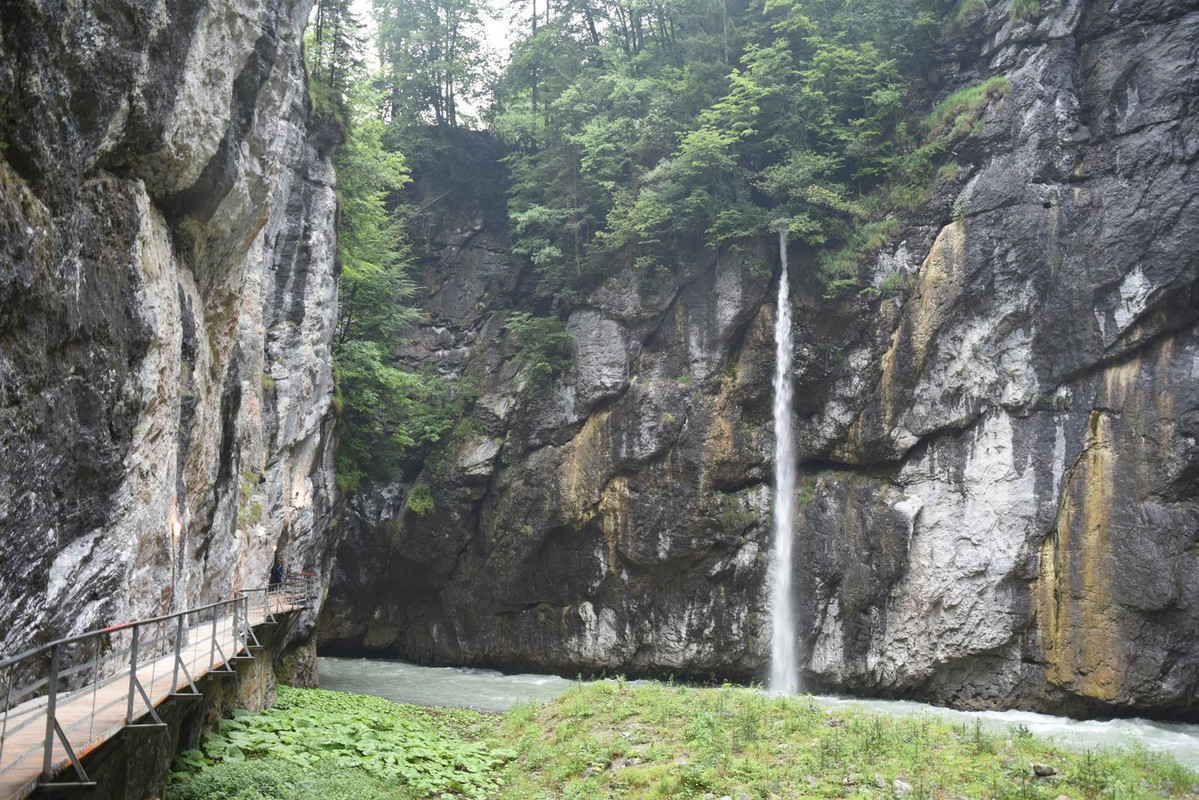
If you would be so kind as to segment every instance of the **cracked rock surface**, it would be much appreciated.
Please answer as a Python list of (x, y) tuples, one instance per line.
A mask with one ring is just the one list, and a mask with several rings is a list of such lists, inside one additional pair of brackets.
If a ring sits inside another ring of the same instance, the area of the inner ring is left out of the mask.
[[(947, 153), (957, 177), (939, 179), (927, 208), (902, 221), (902, 235), (877, 257), (875, 286), (891, 271), (911, 275), (899, 291), (829, 300), (802, 278), (808, 253), (794, 252), (796, 431), (801, 461), (795, 571), (807, 686), (975, 707), (1016, 706), (1074, 714), (1132, 714), (1199, 719), (1199, 342), (1196, 285), (1199, 269), (1199, 108), (1199, 4), (1189, 0), (1047, 0), (1035, 21), (1009, 22), (1007, 2), (994, 2), (946, 72), (946, 93), (1002, 74), (1011, 90), (987, 109), (980, 131)], [(753, 259), (778, 260), (766, 250), (741, 257), (696, 252), (683, 272), (650, 287), (624, 271), (586, 293), (567, 321), (578, 346), (575, 366), (535, 393), (503, 336), (503, 314), (528, 302), (519, 264), (504, 259), (503, 218), (459, 191), (455, 214), (443, 219), (427, 269), (426, 316), (413, 335), (412, 359), (472, 380), (481, 392), (470, 421), (423, 466), (436, 506), (422, 517), (404, 509), (404, 485), (356, 499), (320, 631), (330, 649), (501, 668), (761, 679), (769, 652), (770, 408), (774, 288)]]
[(0, 542), (0, 652), (10, 653), (69, 634), (227, 598), (235, 588), (265, 585), (276, 545), (295, 569), (323, 569), (332, 486), (330, 337), (336, 306), (332, 130), (311, 119), (299, 42), (311, 3), (274, 0), (53, 4), (16, 0), (0, 7)]

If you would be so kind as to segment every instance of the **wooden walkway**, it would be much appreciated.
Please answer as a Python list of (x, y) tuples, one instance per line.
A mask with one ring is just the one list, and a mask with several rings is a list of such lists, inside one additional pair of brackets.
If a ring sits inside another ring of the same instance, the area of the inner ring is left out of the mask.
[[(126, 663), (118, 672), (75, 692), (59, 694), (56, 700), (55, 718), (79, 760), (127, 727), (130, 704), (130, 668)], [(11, 800), (27, 797), (38, 786), (43, 774), (48, 698), (42, 696), (8, 710), (0, 759), (0, 798)], [(202, 676), (232, 669), (227, 663), (244, 651), (244, 644), (235, 628), (232, 614), (217, 618), (215, 641), (220, 648), (213, 659), (213, 621), (209, 619), (187, 629), (180, 657), (192, 679), (198, 682)], [(172, 644), (167, 654), (138, 662), (135, 675), (155, 707), (175, 693), (192, 691), (182, 669), (175, 680), (175, 650)], [(56, 736), (51, 761), (53, 774), (61, 773), (67, 781), (76, 780), (69, 756)], [(145, 701), (134, 689), (133, 718), (135, 723), (154, 723)], [(272, 597), (270, 612), (278, 614), (302, 607), (283, 598)], [(266, 610), (261, 606), (248, 610), (248, 622), (253, 627), (268, 620)]]

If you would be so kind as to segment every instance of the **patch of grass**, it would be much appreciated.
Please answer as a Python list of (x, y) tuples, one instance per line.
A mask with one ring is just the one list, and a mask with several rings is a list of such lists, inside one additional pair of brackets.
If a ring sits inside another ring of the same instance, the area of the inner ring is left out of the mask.
[[(1199, 775), (1165, 756), (1134, 751), (1067, 752), (1016, 728), (1009, 737), (978, 725), (955, 724), (932, 715), (896, 716), (859, 709), (828, 710), (810, 697), (774, 698), (748, 687), (695, 688), (656, 683), (632, 687), (619, 680), (578, 685), (550, 704), (522, 704), (501, 716), (400, 706), (376, 698), (280, 687), (279, 709), (255, 716), (240, 714), (207, 739), (204, 748), (179, 757), (168, 799), (282, 797), (358, 798), (432, 796), (519, 798), (699, 798), (709, 794), (752, 797), (891, 797), (896, 779), (910, 785), (912, 798), (1178, 797), (1199, 794)], [(278, 770), (288, 785), (255, 794), (221, 794), (214, 789), (227, 785), (238, 791), (264, 773), (271, 781)], [(1051, 780), (1034, 778), (1032, 763), (1051, 764), (1058, 772)], [(226, 770), (242, 783), (222, 783)], [(293, 786), (318, 787), (292, 794)]]
[(434, 508), (435, 504), (429, 485), (423, 481), (418, 481), (411, 488), (408, 495), (406, 503), (408, 509), (419, 516), (423, 516)]
[(1007, 95), (1012, 88), (1004, 76), (995, 76), (985, 82), (954, 92), (936, 105), (924, 119), (924, 127), (930, 140), (946, 137), (953, 139), (961, 138), (974, 132), (976, 124), (981, 121), (981, 116), (990, 103)]
[(951, 20), (954, 25), (961, 25), (967, 23), (973, 16), (987, 13), (987, 5), (985, 0), (959, 0), (951, 13)]
[(732, 530), (743, 528), (758, 521), (758, 516), (753, 513), (732, 508), (726, 508), (721, 513), (719, 517), (722, 527)]
[(828, 290), (825, 294), (831, 296), (848, 286), (856, 285), (861, 266), (868, 257), (884, 247), (888, 241), (900, 232), (900, 222), (892, 217), (860, 225), (851, 233), (845, 246), (837, 250), (822, 251), (817, 258), (818, 273)]
[(574, 361), (575, 344), (563, 321), (556, 317), (534, 317), (530, 312), (510, 313), (505, 324), (513, 339), (517, 358), (522, 360), (528, 365), (529, 385), (534, 392), (546, 386), (552, 376), (570, 367)]
[(1012, 0), (1009, 9), (1009, 18), (1012, 22), (1025, 20), (1025, 21), (1034, 19), (1042, 14), (1042, 5), (1041, 0)]
[[(888, 796), (896, 778), (914, 787), (910, 797), (982, 797), (1045, 798), (1087, 796), (1075, 782), (1090, 780), (1087, 775), (1105, 775), (1101, 796), (1137, 797), (1196, 791), (1199, 776), (1169, 759), (1138, 752), (1070, 753), (1031, 737), (1004, 738), (985, 729), (959, 726), (932, 716), (904, 717), (854, 710), (827, 711), (810, 698), (771, 698), (755, 690), (732, 687), (702, 689), (664, 685), (622, 687), (614, 682), (579, 686), (546, 707), (526, 707), (502, 717), (500, 732), (521, 754), (504, 769), (508, 779), (502, 797), (672, 798), (717, 795), (843, 797), (868, 789), (871, 796)], [(1032, 763), (1052, 764), (1059, 775), (1050, 781), (1033, 778)], [(876, 774), (888, 789), (875, 795)]]
[(884, 295), (890, 294), (907, 286), (907, 281), (906, 277), (903, 273), (896, 271), (892, 271), (883, 277), (879, 286), (879, 292)]
[(959, 173), (960, 169), (957, 163), (951, 162), (940, 166), (937, 171), (937, 177), (943, 180), (950, 181), (955, 180)]

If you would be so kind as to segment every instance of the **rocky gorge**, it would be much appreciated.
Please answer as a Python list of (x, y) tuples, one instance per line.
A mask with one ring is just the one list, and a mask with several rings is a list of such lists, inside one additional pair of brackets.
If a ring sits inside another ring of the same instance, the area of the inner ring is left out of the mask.
[[(301, 43), (312, 6), (307, 0), (15, 2), (0, 4), (0, 648), (6, 655), (74, 633), (193, 606), (264, 584), (277, 553), (328, 591), (277, 648), (295, 683), (313, 682), (315, 650), (517, 670), (752, 681), (764, 678), (771, 647), (772, 381), (780, 257), (773, 236), (735, 248), (686, 250), (676, 271), (647, 274), (619, 261), (562, 314), (574, 348), (569, 367), (536, 381), (509, 325), (515, 313), (549, 314), (526, 259), (514, 253), (508, 209), (508, 147), (490, 132), (452, 129), (440, 159), (418, 164), (410, 193), (421, 211), (418, 319), (390, 349), (395, 362), (443, 377), (468, 411), (398, 482), (341, 495), (336, 480), (338, 406), (332, 361), (338, 305), (338, 202), (332, 158), (344, 131), (314, 108)], [(815, 278), (817, 251), (797, 243), (789, 251), (797, 490), (793, 574), (804, 687), (975, 708), (1018, 707), (1069, 714), (1199, 719), (1199, 179), (1198, 175), (1199, 1), (1043, 0), (1029, 17), (1000, 0), (962, 4), (967, 29), (938, 58), (935, 100), (992, 85), (967, 134), (941, 155), (925, 201), (894, 219), (852, 291), (831, 292)]]
[[(8, 655), (65, 635), (227, 598), (234, 590), (265, 585), (276, 550), (295, 568), (324, 572), (333, 487), (331, 332), (336, 311), (334, 177), (330, 158), (340, 133), (311, 112), (300, 45), (311, 3), (282, 0), (235, 2), (125, 2), (49, 4), (30, 1), (0, 7), (0, 648)], [(314, 609), (292, 634), (310, 657)], [(310, 659), (301, 658), (297, 680), (312, 680)]]
[[(940, 71), (943, 94), (1001, 77), (1004, 83), (971, 134), (947, 153), (926, 201), (870, 259), (867, 289), (830, 298), (803, 270), (815, 254), (793, 248), (795, 432), (800, 464), (794, 569), (806, 686), (970, 707), (1014, 706), (1072, 714), (1114, 714), (1199, 719), (1199, 448), (1199, 345), (1195, 296), (1199, 243), (1196, 113), (1199, 5), (1189, 0), (1050, 0), (1032, 20), (1010, 15), (1005, 1), (980, 10)], [(768, 656), (773, 288), (779, 257), (768, 240), (739, 253), (695, 251), (683, 271), (647, 282), (627, 268), (588, 290), (568, 315), (575, 362), (544, 387), (533, 386), (504, 326), (510, 312), (529, 309), (528, 268), (508, 253), (499, 145), (480, 133), (459, 146), (447, 163), (417, 176), (415, 195), (438, 208), (428, 223), (421, 313), (399, 357), (461, 380), (478, 394), (471, 411), (407, 482), (351, 496), (319, 633), (324, 650), (516, 669), (761, 680)], [(433, 507), (408, 507), (411, 486), (427, 487)]]

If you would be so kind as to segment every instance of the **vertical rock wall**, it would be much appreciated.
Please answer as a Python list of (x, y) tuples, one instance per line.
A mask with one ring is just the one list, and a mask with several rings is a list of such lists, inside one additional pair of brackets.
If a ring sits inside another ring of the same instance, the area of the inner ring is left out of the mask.
[[(1077, 713), (1134, 713), (1199, 719), (1199, 366), (1196, 287), (1199, 274), (1198, 4), (1192, 0), (1044, 0), (1034, 18), (1012, 21), (1007, 0), (990, 0), (944, 68), (944, 94), (1001, 76), (1005, 82), (970, 134), (949, 151), (925, 208), (901, 221), (901, 231), (871, 264), (873, 291), (831, 300), (802, 276), (813, 253), (795, 251), (796, 427), (801, 459), (796, 576), (808, 685), (972, 706), (1012, 705)], [(452, 182), (428, 191), (458, 209), (434, 227), (425, 322), (413, 332), (413, 357), (474, 382), (480, 396), (469, 419), (428, 461), (422, 474), (436, 505), (422, 516), (404, 508), (404, 486), (352, 500), (358, 516), (341, 552), (321, 635), (331, 648), (500, 667), (761, 678), (768, 653), (771, 326), (770, 251), (689, 255), (681, 273), (653, 284), (614, 263), (614, 277), (586, 294), (567, 321), (578, 345), (575, 365), (543, 391), (531, 390), (502, 326), (507, 309), (529, 307), (519, 263), (504, 259), (503, 220)]]
[(161, 2), (132, 0), (54, 4), (17, 0), (0, 5), (0, 651), (9, 653), (62, 635), (227, 597), (236, 587), (264, 585), (277, 546), (294, 569), (322, 569), (332, 488), (330, 339), (335, 310), (335, 199), (330, 158), (338, 133), (312, 117), (300, 48), (310, 1), (258, 0)]

